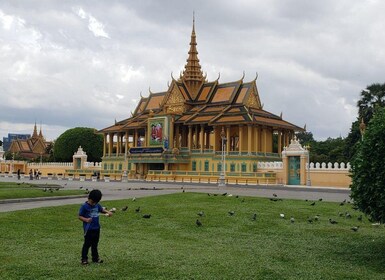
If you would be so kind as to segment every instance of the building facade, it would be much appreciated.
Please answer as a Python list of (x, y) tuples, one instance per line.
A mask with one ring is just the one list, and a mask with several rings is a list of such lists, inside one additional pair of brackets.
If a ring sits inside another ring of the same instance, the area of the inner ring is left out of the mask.
[(35, 123), (33, 132), (32, 136), (25, 139), (21, 139), (17, 138), (12, 141), (9, 150), (9, 152), (16, 154), (21, 157), (31, 160), (42, 159), (40, 158), (48, 156), (47, 152), (47, 148), (53, 143), (49, 141), (46, 141), (42, 133), (42, 128), (38, 135), (37, 128), (36, 123)]
[(250, 180), (274, 176), (274, 174), (259, 174), (257, 166), (258, 161), (276, 161), (281, 159), (281, 152), (297, 131), (303, 131), (303, 129), (282, 119), (282, 116), (275, 115), (263, 109), (257, 86), (257, 76), (251, 81), (245, 82), (243, 78), (229, 83), (220, 83), (219, 79), (209, 82), (203, 74), (198, 57), (195, 28), (193, 24), (187, 63), (179, 78), (172, 77), (172, 82), (165, 91), (156, 93), (150, 92), (148, 97), (142, 97), (131, 117), (98, 131), (104, 135), (104, 145), (102, 163), (102, 175), (108, 176), (125, 173), (130, 177), (138, 177), (156, 181), (162, 177), (185, 178), (193, 176), (210, 178), (214, 180), (218, 179), (223, 165), (226, 178), (249, 178)]
[(10, 147), (13, 140), (22, 139), (20, 140), (25, 140), (31, 137), (31, 135), (29, 134), (24, 134), (8, 133), (8, 137), (3, 137), (3, 149), (5, 152), (9, 150)]

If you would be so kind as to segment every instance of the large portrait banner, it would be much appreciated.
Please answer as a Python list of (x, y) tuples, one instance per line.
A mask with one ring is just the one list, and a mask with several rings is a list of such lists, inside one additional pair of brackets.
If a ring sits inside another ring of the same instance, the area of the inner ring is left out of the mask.
[(162, 117), (163, 118), (155, 118), (149, 119), (148, 127), (149, 131), (149, 146), (164, 146), (168, 139), (167, 135), (166, 118)]

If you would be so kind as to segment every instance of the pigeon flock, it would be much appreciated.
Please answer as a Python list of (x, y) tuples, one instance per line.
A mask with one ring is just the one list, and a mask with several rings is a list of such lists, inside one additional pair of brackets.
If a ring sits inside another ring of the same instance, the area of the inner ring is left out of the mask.
[[(282, 212), (278, 214), (278, 218), (285, 221), (290, 216), (288, 222), (292, 224), (296, 224), (300, 222), (306, 223), (310, 225), (319, 223), (323, 221), (327, 222), (331, 225), (336, 225), (342, 220), (351, 221), (350, 226), (349, 225), (351, 231), (356, 232), (360, 229), (359, 223), (363, 223), (363, 215), (354, 216), (351, 212), (347, 211), (340, 211), (335, 214), (335, 217), (322, 217), (322, 215), (317, 213), (310, 215), (306, 217), (296, 217), (290, 213), (286, 214)], [(197, 217), (195, 220), (195, 227), (203, 227), (205, 223), (207, 226), (207, 221), (205, 221), (206, 213), (202, 210), (196, 212)], [(321, 197), (316, 201), (311, 201), (305, 200), (312, 209), (317, 209), (318, 205), (322, 204), (323, 199)], [(221, 194), (211, 193), (207, 193), (208, 196), (214, 196), (233, 197), (233, 195), (226, 192)], [(259, 214), (255, 213), (250, 213), (249, 219), (254, 222), (260, 219)], [(283, 201), (276, 193), (273, 193), (272, 198), (271, 196), (270, 201), (276, 202)], [(230, 209), (227, 212), (227, 216), (230, 217), (236, 216), (236, 212), (234, 209)], [(131, 210), (138, 214), (142, 212), (141, 206), (136, 206)], [(144, 213), (140, 216), (145, 219), (150, 219), (153, 215), (149, 213)], [(122, 212), (128, 211), (129, 207), (127, 205), (120, 208)], [(344, 200), (338, 205), (343, 206), (351, 202)], [(118, 210), (115, 208), (111, 208), (110, 211), (115, 212)], [(132, 200), (134, 203), (137, 199), (133, 196)], [(241, 202), (245, 202), (245, 198), (238, 200)], [(359, 210), (353, 205), (352, 210)], [(234, 198), (239, 199), (239, 195), (235, 195)], [(184, 193), (184, 189), (182, 186), (182, 192)]]

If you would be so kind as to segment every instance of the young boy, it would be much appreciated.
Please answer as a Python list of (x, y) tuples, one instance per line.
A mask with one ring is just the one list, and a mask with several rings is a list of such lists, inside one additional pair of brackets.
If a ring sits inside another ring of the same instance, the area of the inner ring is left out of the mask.
[(102, 197), (102, 194), (100, 190), (94, 189), (89, 193), (88, 200), (80, 207), (79, 214), (79, 219), (83, 222), (84, 236), (84, 243), (82, 248), (81, 259), (81, 265), (88, 265), (88, 253), (90, 246), (91, 248), (92, 262), (97, 263), (101, 263), (104, 261), (99, 258), (98, 249), (98, 245), (100, 234), (99, 213), (103, 213), (108, 216), (112, 216), (112, 212), (105, 210), (99, 203)]

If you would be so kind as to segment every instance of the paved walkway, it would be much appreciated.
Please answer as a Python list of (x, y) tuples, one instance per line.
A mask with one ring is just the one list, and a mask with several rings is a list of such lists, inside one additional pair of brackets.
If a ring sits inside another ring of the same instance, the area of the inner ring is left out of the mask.
[[(333, 201), (337, 202), (350, 199), (350, 189), (343, 188), (306, 186), (258, 185), (257, 186), (231, 185), (224, 187), (219, 187), (215, 184), (193, 183), (152, 182), (140, 181), (116, 182), (105, 182), (54, 180), (43, 179), (31, 181), (27, 179), (18, 180), (15, 178), (10, 178), (0, 177), (0, 182), (20, 182), (40, 184), (56, 184), (61, 186), (65, 189), (91, 189), (96, 188), (101, 190), (103, 194), (103, 201), (126, 199), (136, 197), (142, 197), (169, 194), (179, 192), (183, 189), (187, 192), (222, 193), (226, 192), (230, 194), (242, 196), (271, 197), (276, 193), (279, 198), (300, 199), (317, 200), (321, 198), (325, 201)], [(43, 207), (57, 206), (69, 204), (80, 204), (86, 200), (86, 195), (83, 197), (71, 198), (23, 200), (11, 203), (0, 203), (0, 212), (5, 212)]]

